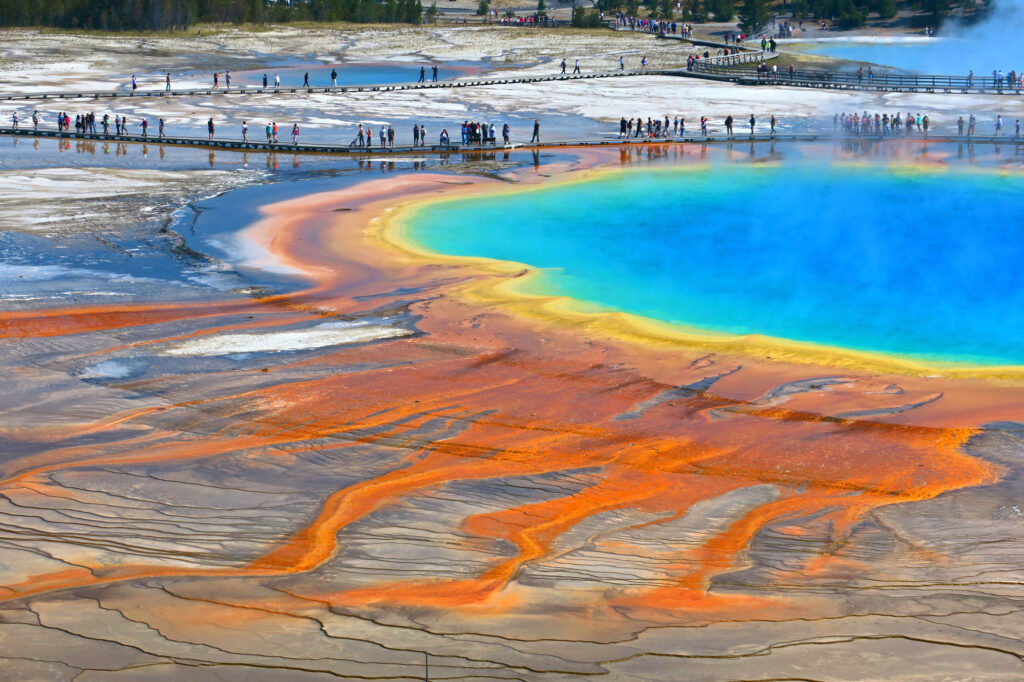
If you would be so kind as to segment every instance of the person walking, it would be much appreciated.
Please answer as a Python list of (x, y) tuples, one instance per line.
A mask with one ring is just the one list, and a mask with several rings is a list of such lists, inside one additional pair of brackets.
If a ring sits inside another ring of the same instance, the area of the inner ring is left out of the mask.
[(432, 65), (432, 81), (437, 83), (438, 79), (438, 74), (439, 72), (438, 67), (435, 63), (435, 65)]
[(567, 74), (566, 73), (566, 62), (564, 58), (563, 58), (561, 62), (561, 75)]
[(701, 135), (707, 137), (707, 122), (708, 120), (706, 116), (702, 115), (700, 121), (701, 131)]
[[(33, 130), (37, 131), (39, 123), (40, 118), (37, 111), (35, 109), (32, 114)], [(106, 120), (106, 116), (105, 115), (104, 128), (104, 133), (108, 132), (107, 131)]]
[(171, 91), (171, 78), (169, 72), (168, 72), (165, 77), (165, 91)]
[(729, 137), (733, 137), (733, 123), (734, 121), (733, 117), (730, 115), (725, 118), (725, 125), (728, 138)]
[(421, 66), (419, 74), (419, 77), (418, 82), (420, 83), (424, 83), (425, 81), (425, 67)]
[(268, 84), (268, 77), (266, 73), (264, 73), (262, 79), (262, 84), (263, 88), (267, 88)]
[(291, 134), (292, 136), (293, 144), (298, 144), (299, 135), (300, 133), (298, 125), (295, 123), (292, 130)]
[(623, 56), (620, 55), (619, 62), (620, 68), (620, 72), (625, 70), (624, 69), (624, 60)]
[(131, 80), (131, 83), (133, 94), (137, 89), (138, 86), (136, 77), (133, 73)]
[(231, 85), (231, 76), (230, 71), (226, 71), (225, 76), (225, 85), (226, 89), (230, 89)]
[(331, 74), (331, 86), (333, 87), (337, 87), (337, 74), (338, 76), (336, 69), (332, 68)]
[[(115, 115), (115, 125), (116, 135), (121, 136), (122, 122), (120, 115)], [(60, 121), (60, 116), (59, 119)]]
[(144, 117), (141, 122), (142, 137), (148, 137), (148, 120)]
[(995, 127), (995, 136), (1003, 136), (1003, 125), (1001, 115), (997, 115)]
[(647, 62), (646, 55), (644, 55), (641, 60), (641, 73), (645, 73), (647, 69)]
[(507, 122), (503, 125), (502, 132), (504, 145), (508, 146), (510, 143), (510, 127)]
[(581, 73), (580, 69), (579, 60), (577, 59), (576, 58), (575, 62), (573, 74), (579, 74)]
[(208, 139), (212, 140), (214, 139), (215, 127), (212, 117), (208, 121), (207, 125), (208, 129)]
[(243, 120), (241, 127), (242, 134), (242, 138), (243, 142), (247, 142), (247, 136), (248, 130), (247, 121)]
[(357, 147), (363, 147), (365, 143), (365, 134), (363, 125), (360, 122), (357, 135)]
[(776, 123), (777, 123), (775, 115), (773, 114), (770, 119), (770, 137), (774, 137), (776, 133)]
[(968, 120), (968, 130), (967, 134), (969, 138), (974, 135), (976, 127), (976, 118), (972, 113)]
[(533, 128), (533, 134), (531, 138), (531, 143), (540, 143), (540, 127), (539, 120), (535, 118), (535, 122)]
[(278, 141), (278, 128), (275, 120), (271, 125), (272, 133), (272, 142), (276, 144)]
[(305, 71), (303, 85), (304, 89), (309, 87), (309, 73)]
[(751, 114), (749, 119), (750, 131), (750, 135), (753, 136), (755, 131), (756, 120), (754, 115), (752, 114)]
[(268, 122), (265, 128), (266, 140), (268, 143), (272, 143), (272, 127), (270, 122)]
[(158, 121), (158, 138), (165, 138), (165, 124), (164, 119), (160, 118)]
[(215, 72), (214, 71), (213, 78), (213, 88), (215, 89), (219, 88), (219, 74)]
[(275, 74), (274, 83), (275, 90), (279, 88), (280, 86), (280, 78), (279, 74)]

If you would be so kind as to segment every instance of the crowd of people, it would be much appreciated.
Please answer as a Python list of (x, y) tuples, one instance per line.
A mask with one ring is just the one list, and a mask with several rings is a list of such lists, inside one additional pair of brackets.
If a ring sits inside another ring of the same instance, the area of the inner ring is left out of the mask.
[[(931, 129), (931, 122), (928, 115), (897, 112), (893, 114), (883, 113), (870, 113), (866, 111), (862, 113), (836, 113), (833, 118), (833, 132), (854, 136), (899, 136), (906, 137), (917, 135), (927, 138)], [(957, 118), (956, 127), (958, 137), (974, 137), (978, 133), (976, 116), (971, 114), (965, 119), (962, 114)], [(997, 115), (993, 124), (993, 136), (999, 137), (1007, 135), (1001, 115)], [(1022, 131), (1021, 119), (1015, 119), (1014, 138), (1020, 138)]]
[[(618, 138), (623, 139), (635, 139), (639, 138), (652, 139), (682, 137), (686, 135), (686, 124), (683, 115), (670, 118), (667, 114), (663, 119), (659, 117), (653, 118), (647, 117), (646, 122), (642, 116), (627, 119), (624, 115), (620, 120)], [(706, 115), (702, 115), (699, 120), (700, 136), (707, 137), (710, 119)], [(734, 137), (734, 118), (730, 115), (725, 118), (723, 123), (727, 136)], [(768, 123), (770, 136), (775, 136), (777, 132), (778, 120), (773, 114)], [(751, 114), (748, 121), (750, 128), (750, 135), (755, 135), (757, 120), (755, 115)]]
[(677, 22), (637, 17), (629, 15), (621, 11), (616, 18), (616, 25), (621, 28), (627, 28), (632, 31), (657, 34), (679, 34), (681, 38), (688, 39), (693, 36), (693, 27), (688, 24), (678, 24)]

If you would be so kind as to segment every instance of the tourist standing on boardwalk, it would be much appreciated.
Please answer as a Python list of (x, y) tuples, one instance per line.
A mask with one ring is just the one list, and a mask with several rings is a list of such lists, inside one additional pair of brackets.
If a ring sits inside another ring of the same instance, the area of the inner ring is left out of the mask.
[(117, 135), (121, 135), (122, 125), (122, 120), (120, 115), (115, 115), (115, 129)]
[(774, 137), (776, 133), (776, 118), (774, 114), (770, 117), (770, 136)]
[(226, 71), (225, 76), (225, 85), (226, 89), (230, 89), (231, 83), (231, 78), (230, 71)]
[(419, 76), (418, 82), (421, 83), (425, 82), (425, 67), (421, 66)]
[(219, 74), (215, 72), (213, 75), (213, 85), (214, 89), (220, 88), (219, 87)]
[(262, 83), (264, 89), (268, 86), (268, 77), (266, 73), (263, 74)]
[(414, 123), (413, 132), (413, 147), (418, 146), (419, 142), (420, 135), (419, 128), (418, 124)]
[(386, 147), (387, 135), (385, 127), (382, 125), (379, 131), (379, 142), (382, 149)]
[(141, 122), (142, 137), (148, 137), (148, 120), (144, 117)]
[(624, 71), (624, 60), (623, 56), (620, 55), (619, 62), (620, 67), (620, 71)]
[(432, 65), (432, 79), (433, 83), (438, 81), (438, 67), (435, 63), (435, 65)]
[(247, 121), (243, 120), (241, 128), (242, 132), (242, 136), (243, 142), (247, 142), (247, 136), (248, 130)]
[(208, 129), (208, 139), (212, 140), (214, 137), (215, 128), (214, 123), (212, 118), (210, 118), (207, 125)]
[(275, 90), (276, 89), (278, 89), (280, 85), (280, 79), (279, 74), (275, 74), (274, 83)]
[(265, 128), (266, 140), (268, 143), (272, 143), (272, 128), (270, 123), (268, 121)]
[(137, 87), (137, 80), (135, 75), (133, 74), (132, 76), (131, 83), (133, 94)]
[(506, 146), (510, 144), (510, 125), (506, 122), (503, 126), (502, 132), (503, 136), (503, 141)]
[(337, 85), (337, 71), (333, 68), (332, 67), (331, 76), (331, 83), (332, 87), (336, 87)]
[(165, 79), (165, 91), (170, 91), (171, 89), (171, 78), (169, 73), (167, 73)]
[(297, 123), (293, 124), (292, 135), (293, 144), (297, 144), (300, 132)]
[[(34, 110), (32, 114), (33, 129), (38, 131), (38, 127), (40, 119), (38, 112)], [(107, 131), (107, 115), (104, 116), (104, 133), (108, 132)]]
[(358, 147), (363, 147), (365, 143), (365, 134), (363, 125), (360, 122), (356, 139)]
[(535, 118), (535, 122), (533, 128), (533, 134), (531, 139), (531, 143), (535, 142), (538, 143), (541, 141), (539, 136), (540, 132), (540, 127), (539, 120)]
[(957, 124), (958, 132), (958, 136), (963, 137), (964, 133), (965, 122), (962, 115), (958, 119)]
[(727, 135), (732, 138), (733, 134), (733, 118), (730, 114), (725, 120), (725, 124)]
[(13, 128), (18, 130), (19, 122), (17, 111), (12, 112), (12, 120)]
[(641, 72), (646, 72), (647, 68), (647, 62), (646, 55), (644, 55), (641, 60)]
[(1001, 115), (997, 115), (995, 127), (995, 136), (1003, 136), (1003, 125)]
[(275, 120), (271, 125), (272, 135), (272, 143), (278, 143), (278, 128)]
[(976, 127), (976, 118), (972, 113), (969, 117), (968, 126), (968, 138), (974, 135)]
[(702, 115), (700, 121), (701, 132), (702, 136), (707, 136), (707, 123), (708, 119), (707, 116)]
[(393, 148), (394, 146), (395, 132), (393, 126), (389, 123), (387, 133), (388, 144), (389, 148)]
[(753, 136), (754, 134), (756, 122), (755, 115), (751, 114), (749, 119), (750, 131), (750, 135)]

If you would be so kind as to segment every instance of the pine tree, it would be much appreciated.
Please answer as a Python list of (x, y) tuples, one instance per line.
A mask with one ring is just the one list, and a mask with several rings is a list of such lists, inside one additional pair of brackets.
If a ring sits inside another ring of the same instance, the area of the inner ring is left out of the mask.
[(739, 15), (741, 28), (748, 33), (753, 34), (758, 32), (768, 24), (769, 14), (765, 0), (744, 0), (742, 8)]

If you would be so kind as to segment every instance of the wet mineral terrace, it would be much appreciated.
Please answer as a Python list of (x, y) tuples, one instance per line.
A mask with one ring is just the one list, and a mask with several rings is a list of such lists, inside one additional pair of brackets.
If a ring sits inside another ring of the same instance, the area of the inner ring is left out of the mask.
[[(688, 146), (536, 155), (525, 151), (411, 165), (308, 159), (292, 169), (251, 154), (254, 177), (233, 177), (234, 185), (203, 193), (189, 174), (211, 171), (204, 154), (173, 152), (187, 206), (162, 204), (163, 220), (127, 220), (108, 230), (59, 213), (46, 228), (6, 232), (0, 358), (7, 384), (0, 405), (0, 679), (148, 680), (513, 679), (523, 680), (1014, 679), (1023, 675), (1024, 385), (1019, 368), (932, 372), (852, 355), (780, 351), (754, 337), (679, 337), (611, 314), (566, 318), (555, 301), (509, 299), (502, 288), (524, 272), (408, 252), (390, 238), (393, 209), (428, 198), (540, 183), (591, 167), (780, 163), (805, 155), (866, 164), (976, 165), (1020, 173), (1012, 148), (859, 143), (846, 146)], [(22, 166), (49, 163), (24, 149)]]

